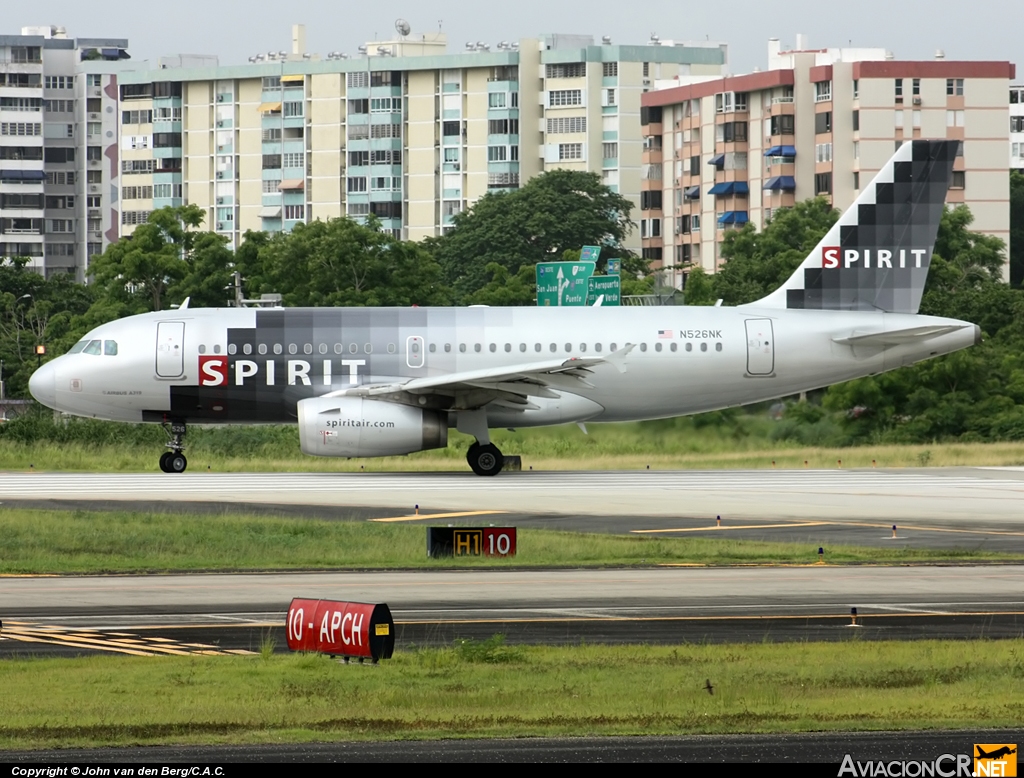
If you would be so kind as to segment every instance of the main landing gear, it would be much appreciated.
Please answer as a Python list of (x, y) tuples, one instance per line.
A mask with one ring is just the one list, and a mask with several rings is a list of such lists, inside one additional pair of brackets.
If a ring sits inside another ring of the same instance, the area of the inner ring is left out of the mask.
[(166, 422), (163, 426), (168, 435), (169, 439), (167, 446), (170, 450), (166, 452), (160, 457), (159, 464), (161, 470), (166, 473), (183, 473), (187, 467), (187, 460), (183, 453), (183, 440), (187, 432), (185, 422), (172, 422), (168, 425)]
[(483, 476), (493, 476), (501, 472), (504, 462), (504, 458), (501, 452), (495, 445), (490, 443), (484, 444), (475, 441), (470, 447), (467, 454), (467, 460), (474, 473)]

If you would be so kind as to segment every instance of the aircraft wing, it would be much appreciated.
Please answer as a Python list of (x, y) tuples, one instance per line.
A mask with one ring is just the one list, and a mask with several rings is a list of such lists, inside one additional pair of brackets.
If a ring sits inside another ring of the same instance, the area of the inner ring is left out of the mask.
[(956, 331), (968, 325), (929, 325), (898, 330), (870, 333), (855, 333), (848, 336), (832, 338), (834, 342), (845, 345), (858, 346), (875, 346), (886, 347), (923, 340)]
[(480, 407), (496, 401), (500, 404), (522, 409), (532, 408), (527, 398), (532, 397), (559, 398), (553, 390), (577, 391), (582, 388), (594, 388), (588, 379), (595, 367), (604, 364), (612, 365), (621, 373), (626, 372), (625, 357), (633, 348), (633, 344), (628, 344), (606, 356), (547, 360), (404, 380), (385, 384), (372, 384), (331, 392), (326, 397), (358, 396), (400, 399), (401, 395), (423, 395), (462, 396), (462, 405)]

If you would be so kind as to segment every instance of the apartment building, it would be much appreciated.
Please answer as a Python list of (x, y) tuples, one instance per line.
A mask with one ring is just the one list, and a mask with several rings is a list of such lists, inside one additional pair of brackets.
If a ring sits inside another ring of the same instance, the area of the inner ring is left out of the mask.
[(1010, 85), (1009, 96), (1010, 132), (1010, 168), (1024, 172), (1024, 84), (1019, 83)]
[(295, 28), (292, 51), (252, 56), (248, 65), (216, 67), (161, 62), (160, 68), (120, 76), (121, 160), (120, 230), (127, 235), (156, 208), (188, 202), (207, 209), (209, 227), (238, 245), (246, 230), (286, 231), (317, 218), (374, 216), (397, 236), (415, 240), (440, 234), (483, 193), (514, 189), (533, 176), (556, 167), (592, 171), (639, 206), (642, 142), (639, 119), (641, 96), (657, 79), (716, 77), (727, 67), (727, 47), (718, 43), (682, 44), (655, 39), (644, 45), (615, 45), (607, 38), (597, 45), (590, 36), (552, 35), (494, 45), (468, 44), (465, 51), (449, 55), (443, 33), (367, 43), (353, 59), (334, 52), (325, 59), (304, 52), (304, 31)]
[(89, 256), (100, 253), (112, 233), (116, 239), (117, 145), (117, 74), (125, 65), (128, 42), (124, 39), (69, 38), (63, 28), (57, 27), (22, 28), (22, 35), (0, 36), (0, 258), (29, 257), (30, 267), (48, 275), (60, 272), (72, 273), (82, 281)]
[(644, 144), (641, 228), (643, 254), (665, 269), (666, 282), (681, 287), (691, 265), (714, 272), (721, 263), (720, 247), (725, 231), (750, 221), (760, 227), (778, 210), (815, 196), (824, 196), (839, 210), (847, 208), (901, 143), (912, 138), (954, 138), (963, 141), (947, 203), (968, 203), (975, 217), (974, 229), (1009, 240), (1009, 193), (1006, 157), (1009, 123), (1007, 94), (1016, 69), (1010, 62), (947, 61), (939, 51), (933, 61), (899, 61), (883, 49), (827, 49), (783, 51), (778, 40), (769, 41), (769, 70), (682, 85), (661, 82), (641, 97)]

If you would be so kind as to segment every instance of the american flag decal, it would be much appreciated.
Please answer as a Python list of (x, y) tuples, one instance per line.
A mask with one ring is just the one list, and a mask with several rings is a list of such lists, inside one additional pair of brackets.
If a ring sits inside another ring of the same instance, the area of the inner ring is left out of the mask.
[(673, 330), (658, 330), (658, 338), (673, 338)]

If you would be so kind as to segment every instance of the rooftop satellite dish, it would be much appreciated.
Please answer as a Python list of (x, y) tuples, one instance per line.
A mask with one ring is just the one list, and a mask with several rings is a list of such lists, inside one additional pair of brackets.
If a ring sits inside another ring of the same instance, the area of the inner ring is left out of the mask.
[(395, 28), (398, 33), (403, 37), (408, 36), (411, 31), (411, 25), (404, 19), (399, 18), (395, 23)]

